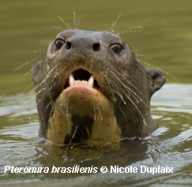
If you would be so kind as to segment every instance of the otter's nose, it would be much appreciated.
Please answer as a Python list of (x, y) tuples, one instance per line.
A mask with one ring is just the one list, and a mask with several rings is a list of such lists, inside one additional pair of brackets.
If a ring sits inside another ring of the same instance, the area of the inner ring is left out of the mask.
[(77, 49), (84, 50), (88, 49), (94, 51), (99, 51), (101, 47), (100, 42), (97, 42), (92, 40), (88, 38), (72, 38), (74, 39), (70, 39), (66, 41), (65, 46), (66, 49), (69, 50)]

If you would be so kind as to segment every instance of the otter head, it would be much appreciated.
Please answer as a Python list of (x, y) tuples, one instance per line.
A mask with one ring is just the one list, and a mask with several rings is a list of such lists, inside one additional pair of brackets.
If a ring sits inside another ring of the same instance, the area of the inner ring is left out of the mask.
[(37, 103), (39, 116), (41, 125), (40, 128), (40, 135), (46, 138), (52, 142), (58, 145), (80, 143), (102, 145), (115, 143), (119, 142), (122, 138), (137, 137), (142, 137), (147, 135), (155, 128), (150, 113), (150, 99), (153, 93), (159, 89), (164, 84), (165, 80), (164, 76), (160, 71), (152, 70), (147, 70), (138, 62), (128, 44), (124, 43), (118, 35), (110, 32), (101, 32), (78, 30), (65, 30), (57, 35), (55, 40), (50, 43), (45, 60), (33, 66), (33, 80), (36, 86)]

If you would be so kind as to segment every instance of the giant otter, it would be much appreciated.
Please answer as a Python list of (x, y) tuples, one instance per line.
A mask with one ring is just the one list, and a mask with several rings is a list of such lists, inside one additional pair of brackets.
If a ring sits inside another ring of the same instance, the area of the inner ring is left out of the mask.
[(154, 92), (161, 88), (165, 81), (164, 75), (159, 70), (147, 70), (136, 58), (128, 44), (124, 43), (118, 35), (110, 32), (89, 31), (74, 29), (69, 30), (65, 30), (57, 35), (55, 39), (49, 45), (45, 59), (41, 62), (34, 65), (32, 73), (35, 86), (38, 112), (40, 121), (40, 136), (44, 137), (53, 143), (59, 145), (80, 144), (101, 145), (119, 143), (123, 138), (138, 137), (143, 137), (149, 134), (155, 128), (150, 111), (150, 99)]

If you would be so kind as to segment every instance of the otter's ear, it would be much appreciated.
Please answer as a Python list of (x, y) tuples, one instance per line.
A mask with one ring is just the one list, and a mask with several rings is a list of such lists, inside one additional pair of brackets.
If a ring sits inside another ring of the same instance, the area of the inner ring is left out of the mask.
[(162, 87), (166, 81), (166, 79), (164, 75), (161, 71), (153, 69), (149, 69), (148, 71), (147, 69), (147, 73), (149, 77), (150, 81), (151, 85), (150, 83), (151, 95)]

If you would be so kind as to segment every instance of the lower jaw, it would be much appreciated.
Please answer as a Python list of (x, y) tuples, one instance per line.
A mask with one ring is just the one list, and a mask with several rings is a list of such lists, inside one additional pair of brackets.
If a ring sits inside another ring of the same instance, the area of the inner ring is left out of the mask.
[[(83, 127), (84, 124), (87, 128), (91, 129), (87, 137), (78, 137), (80, 141), (73, 141), (76, 143), (84, 143), (84, 144), (100, 146), (111, 144), (115, 144), (119, 142), (121, 133), (116, 120), (112, 106), (108, 99), (100, 92), (97, 90), (84, 87), (76, 87), (72, 88), (64, 89), (57, 99), (54, 106), (54, 110), (49, 120), (49, 125), (47, 133), (47, 139), (52, 143), (56, 145), (61, 145), (73, 143), (74, 142), (70, 140), (66, 142), (66, 137), (70, 137), (71, 140), (73, 133), (75, 136), (73, 127), (79, 124)], [(86, 115), (93, 119), (90, 121), (85, 120), (82, 124), (82, 120)], [(78, 116), (74, 123), (73, 117)]]

